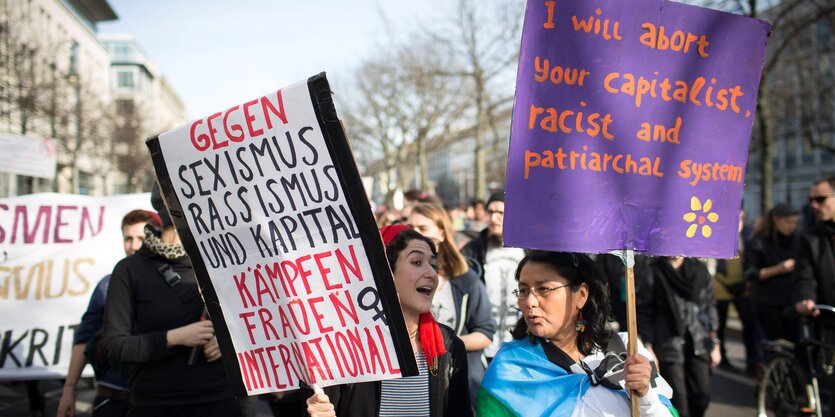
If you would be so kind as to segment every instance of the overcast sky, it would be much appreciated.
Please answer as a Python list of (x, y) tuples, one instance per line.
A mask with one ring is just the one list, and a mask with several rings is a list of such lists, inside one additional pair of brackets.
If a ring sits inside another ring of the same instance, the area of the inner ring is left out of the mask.
[(369, 0), (332, 1), (246, 0), (235, 2), (215, 0), (133, 0), (108, 0), (120, 20), (99, 25), (100, 33), (125, 33), (134, 35), (143, 48), (180, 95), (191, 118), (202, 117), (326, 70), (334, 91), (339, 91), (339, 83), (349, 82), (353, 70), (363, 58), (389, 43), (389, 34), (400, 38), (409, 32), (418, 19), (429, 14), (435, 1), (418, 1), (414, 2)]

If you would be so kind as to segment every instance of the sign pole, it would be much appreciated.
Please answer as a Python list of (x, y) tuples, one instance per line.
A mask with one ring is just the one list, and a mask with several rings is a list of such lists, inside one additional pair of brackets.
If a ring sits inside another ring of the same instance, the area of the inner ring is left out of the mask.
[[(625, 249), (611, 252), (622, 260), (625, 266), (626, 290), (627, 331), (628, 335), (627, 354), (630, 357), (637, 353), (637, 328), (636, 305), (634, 274), (634, 251)], [(631, 413), (632, 417), (640, 417), (640, 398), (635, 391), (630, 394)]]
[[(636, 305), (634, 275), (634, 251), (630, 250), (624, 250), (624, 258), (626, 265), (627, 305), (627, 328), (628, 336), (627, 353), (630, 358), (637, 353), (637, 328)], [(631, 411), (632, 417), (640, 417), (640, 399), (636, 392), (632, 392), (631, 399)]]

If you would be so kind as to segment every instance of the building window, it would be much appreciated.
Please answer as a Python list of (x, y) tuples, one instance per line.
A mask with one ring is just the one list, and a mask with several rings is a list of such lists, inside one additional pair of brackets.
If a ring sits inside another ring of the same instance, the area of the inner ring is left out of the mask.
[(119, 71), (117, 74), (117, 86), (121, 88), (134, 88), (134, 81), (133, 72), (129, 71)]
[(79, 49), (79, 45), (76, 41), (72, 41), (71, 45), (70, 54), (69, 70), (69, 74), (75, 75), (79, 74), (78, 67)]
[(121, 115), (131, 115), (134, 111), (134, 104), (133, 100), (127, 99), (117, 99), (116, 102), (116, 106), (117, 112)]
[(82, 195), (91, 195), (94, 187), (94, 177), (92, 174), (78, 170), (78, 185), (79, 183), (78, 193)]

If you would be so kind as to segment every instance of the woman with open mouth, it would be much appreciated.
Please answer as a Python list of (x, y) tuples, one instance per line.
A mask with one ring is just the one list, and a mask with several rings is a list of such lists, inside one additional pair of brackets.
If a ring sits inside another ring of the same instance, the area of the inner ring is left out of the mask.
[(467, 375), (467, 357), (463, 342), (456, 337), (452, 329), (436, 322), (430, 311), (434, 294), (438, 286), (437, 264), (437, 252), (432, 241), (405, 225), (397, 224), (381, 228), (381, 232), (386, 248), (387, 259), (391, 268), (402, 311), (420, 373), (418, 376), (381, 381), (358, 383), (327, 387), (324, 394), (315, 394), (307, 399), (307, 411), (311, 417), (344, 416), (368, 417), (387, 416), (418, 416), (435, 417), (472, 416)]
[(488, 369), (478, 393), (477, 415), (485, 416), (630, 416), (630, 395), (640, 396), (640, 416), (671, 416), (671, 388), (657, 373), (657, 369), (649, 359), (652, 355), (639, 343), (638, 354), (626, 357), (626, 333), (615, 333), (606, 328), (610, 308), (606, 278), (590, 258), (584, 254), (532, 251), (519, 264), (516, 273), (518, 288), (515, 292), (522, 315), (512, 333), (514, 340), (503, 344)]
[(433, 241), (437, 245), (438, 257), (438, 285), (432, 303), (432, 312), (437, 321), (454, 329), (457, 335), (464, 343), (468, 360), (468, 375), (470, 386), (471, 403), (475, 404), (475, 396), (484, 374), (486, 361), (484, 351), (492, 342), (496, 327), (491, 303), (485, 285), (479, 277), (480, 273), (475, 269), (480, 268), (473, 259), (471, 267), (467, 259), (459, 252), (454, 241), (452, 224), (444, 208), (436, 204), (420, 203), (413, 207), (407, 221), (410, 226)]

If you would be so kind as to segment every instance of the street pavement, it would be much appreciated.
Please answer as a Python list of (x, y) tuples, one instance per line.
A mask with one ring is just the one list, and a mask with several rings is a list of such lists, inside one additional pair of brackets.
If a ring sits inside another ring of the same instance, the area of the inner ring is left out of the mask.
[[(752, 377), (718, 368), (713, 371), (711, 382), (711, 402), (706, 414), (707, 417), (722, 417), (755, 416), (755, 383)], [(25, 387), (22, 383), (0, 382), (0, 417), (30, 417)], [(744, 369), (744, 350), (738, 329), (738, 323), (729, 318), (730, 329), (727, 341), (728, 356), (732, 364), (738, 369)], [(42, 381), (41, 385), (46, 397), (46, 416), (54, 417), (61, 394), (61, 380)], [(82, 382), (79, 387), (77, 395), (77, 416), (86, 417), (90, 415), (95, 390), (90, 383)], [(257, 417), (270, 417), (271, 413), (265, 402), (255, 400)]]

